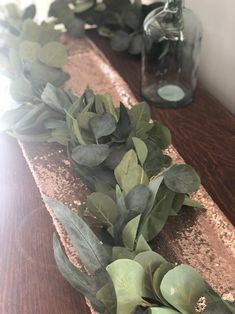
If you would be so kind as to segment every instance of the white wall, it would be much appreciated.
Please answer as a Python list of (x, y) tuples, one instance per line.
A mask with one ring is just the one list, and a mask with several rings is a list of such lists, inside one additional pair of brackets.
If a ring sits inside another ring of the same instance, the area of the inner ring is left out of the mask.
[(52, 0), (35, 0), (34, 3), (36, 4), (37, 10), (37, 17), (40, 21), (46, 18), (47, 16), (48, 11), (50, 4), (54, 1)]
[(186, 0), (186, 6), (193, 9), (195, 13), (199, 16), (203, 26), (204, 32), (201, 57), (200, 70), (199, 74), (201, 81), (205, 87), (223, 103), (229, 110), (235, 114), (235, 0)]

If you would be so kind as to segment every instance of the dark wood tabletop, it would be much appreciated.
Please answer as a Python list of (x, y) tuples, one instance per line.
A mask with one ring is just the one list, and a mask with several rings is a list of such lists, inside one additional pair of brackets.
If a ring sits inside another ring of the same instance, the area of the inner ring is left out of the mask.
[[(36, 185), (19, 147), (16, 141), (4, 134), (0, 134), (0, 253), (0, 314), (88, 314), (89, 312), (82, 297), (75, 291), (68, 284), (61, 276), (56, 267), (53, 255), (52, 240), (53, 228), (50, 217), (45, 208)], [(199, 87), (194, 104), (186, 108), (178, 110), (153, 109), (153, 116), (167, 125), (172, 131), (174, 144), (186, 161), (195, 167), (201, 176), (202, 182), (211, 196), (234, 224), (235, 220), (235, 119), (222, 105), (203, 89)], [(106, 40), (96, 36), (93, 31), (88, 35), (102, 50), (114, 66), (127, 82), (136, 96), (140, 99), (139, 91), (140, 79), (140, 59), (136, 57), (131, 57), (126, 54), (112, 52)]]

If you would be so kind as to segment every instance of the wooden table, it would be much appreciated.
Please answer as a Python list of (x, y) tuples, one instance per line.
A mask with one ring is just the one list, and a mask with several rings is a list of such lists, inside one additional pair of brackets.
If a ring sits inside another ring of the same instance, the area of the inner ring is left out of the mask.
[[(37, 188), (17, 142), (6, 135), (0, 134), (0, 141), (0, 251), (0, 314), (88, 314), (88, 310), (82, 297), (70, 287), (68, 283), (62, 278), (57, 269), (53, 257), (52, 240), (53, 227), (51, 223), (51, 219), (44, 206)], [(166, 124), (174, 134), (174, 144), (186, 161), (194, 166), (200, 174), (204, 185), (213, 198), (230, 219), (235, 223), (235, 192), (235, 147), (234, 143), (235, 137), (235, 119), (228, 111), (203, 89), (199, 88), (194, 105), (180, 110), (167, 110), (153, 109), (153, 115)], [(113, 65), (128, 83), (135, 94), (139, 99), (140, 71), (140, 58), (112, 52), (106, 40), (97, 37), (93, 31), (89, 35), (111, 61)]]

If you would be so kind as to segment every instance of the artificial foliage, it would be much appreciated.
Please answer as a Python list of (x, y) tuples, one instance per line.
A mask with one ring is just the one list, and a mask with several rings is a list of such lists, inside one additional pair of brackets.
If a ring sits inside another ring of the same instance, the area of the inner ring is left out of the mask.
[[(189, 199), (189, 195), (198, 189), (200, 180), (194, 169), (188, 165), (172, 165), (170, 158), (164, 155), (163, 151), (171, 142), (171, 137), (168, 129), (158, 122), (150, 122), (149, 109), (145, 103), (140, 103), (129, 110), (122, 105), (118, 108), (113, 106), (112, 99), (109, 95), (95, 95), (88, 87), (80, 97), (48, 84), (35, 103), (23, 104), (17, 109), (7, 112), (3, 118), (6, 130), (16, 137), (23, 140), (56, 142), (67, 146), (71, 164), (80, 177), (87, 183), (93, 192), (87, 197), (87, 201), (79, 206), (77, 213), (72, 212), (62, 204), (54, 200), (46, 200), (68, 235), (87, 274), (77, 269), (64, 254), (57, 238), (54, 236), (54, 249), (56, 261), (62, 274), (72, 285), (89, 299), (94, 309), (101, 313), (163, 313), (167, 314), (180, 313), (184, 314), (211, 313), (210, 308), (223, 309), (224, 313), (234, 313), (233, 305), (222, 300), (191, 266), (171, 264), (158, 254), (152, 251), (148, 243), (157, 236), (164, 226), (169, 216), (176, 216), (184, 205), (199, 207), (201, 205)], [(112, 147), (117, 144), (123, 146), (122, 154), (114, 154), (115, 158), (108, 159), (112, 152)], [(124, 125), (120, 122), (122, 109), (125, 114)], [(154, 167), (148, 168), (148, 157)], [(91, 228), (98, 230), (98, 234), (94, 234)], [(159, 149), (157, 156), (153, 153)], [(169, 291), (177, 291), (172, 295)], [(117, 128), (121, 123), (122, 129)]]
[(235, 313), (234, 304), (222, 300), (205, 280), (191, 266), (174, 264), (164, 259), (161, 255), (152, 251), (143, 236), (139, 239), (139, 246), (130, 248), (130, 243), (134, 243), (138, 227), (134, 223), (121, 233), (124, 245), (111, 245), (104, 240), (100, 240), (83, 220), (61, 203), (47, 198), (46, 203), (53, 211), (57, 219), (63, 226), (70, 239), (73, 246), (87, 272), (82, 272), (71, 263), (63, 251), (59, 241), (55, 234), (53, 239), (54, 253), (59, 270), (65, 279), (88, 299), (95, 310), (100, 313), (123, 314), (175, 314), (180, 313), (185, 314), (210, 313), (217, 314)]
[(35, 6), (33, 5), (25, 9), (23, 12), (19, 10), (18, 6), (12, 3), (3, 7), (0, 23), (0, 37), (1, 35), (0, 47), (1, 51), (7, 56), (12, 67), (12, 72), (9, 74), (12, 80), (10, 89), (13, 99), (19, 102), (35, 102), (35, 99), (40, 96), (42, 91), (48, 82), (52, 83), (55, 86), (62, 86), (70, 76), (61, 69), (67, 61), (67, 48), (59, 42), (59, 38), (60, 32), (54, 29), (53, 25), (43, 22), (40, 25), (32, 20), (36, 12)]
[[(75, 172), (89, 187), (91, 192), (86, 201), (73, 212), (56, 200), (44, 199), (65, 230), (81, 263), (82, 270), (74, 266), (64, 252), (55, 234), (53, 240), (55, 259), (61, 273), (70, 284), (87, 298), (94, 309), (101, 314), (194, 314), (198, 313), (211, 314), (235, 314), (234, 304), (222, 300), (203, 278), (191, 266), (174, 264), (151, 250), (150, 242), (161, 232), (169, 216), (176, 216), (183, 206), (200, 207), (198, 203), (190, 199), (190, 194), (199, 188), (200, 180), (196, 172), (191, 166), (185, 164), (175, 165), (163, 151), (171, 144), (171, 135), (168, 129), (158, 121), (151, 121), (149, 106), (145, 103), (139, 103), (128, 110), (122, 103), (118, 107), (114, 106), (111, 95), (105, 94), (96, 94), (88, 87), (80, 97), (57, 86), (63, 84), (64, 78), (62, 67), (66, 61), (66, 49), (57, 41), (58, 33), (49, 24), (38, 25), (24, 16), (33, 17), (33, 7), (16, 16), (12, 12), (14, 7), (8, 6), (8, 15), (4, 27), (8, 35), (12, 33), (12, 16), (17, 17), (19, 27), (18, 32), (13, 31), (14, 41), (4, 41), (4, 52), (8, 55), (12, 68), (12, 79), (11, 92), (13, 97), (19, 104), (16, 109), (6, 112), (1, 121), (1, 130), (23, 141), (48, 142), (55, 142), (67, 147), (68, 157)], [(53, 74), (55, 70), (59, 71), (59, 81), (54, 79)], [(83, 10), (87, 9), (88, 2), (83, 1)]]
[(56, 0), (51, 4), (48, 15), (56, 18), (56, 23), (60, 23), (64, 24), (70, 36), (75, 37), (82, 37), (85, 33), (85, 25), (89, 25), (96, 28), (99, 35), (109, 38), (113, 50), (118, 51), (127, 51), (133, 55), (138, 55), (141, 51), (143, 42), (142, 35), (142, 27), (143, 21), (147, 14), (152, 10), (163, 5), (163, 1), (158, 1), (151, 5), (143, 5), (140, 0), (136, 0), (132, 1), (128, 0), (105, 0), (101, 1), (95, 0), (84, 0), (80, 1), (72, 0)]

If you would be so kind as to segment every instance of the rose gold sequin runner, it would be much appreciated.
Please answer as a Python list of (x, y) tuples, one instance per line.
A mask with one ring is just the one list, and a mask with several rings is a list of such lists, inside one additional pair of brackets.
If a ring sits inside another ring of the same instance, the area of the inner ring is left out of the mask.
[[(183, 210), (179, 216), (170, 218), (164, 229), (154, 243), (156, 251), (172, 262), (186, 263), (195, 267), (204, 278), (211, 284), (213, 288), (226, 298), (231, 299), (235, 297), (235, 229), (230, 223), (202, 186), (192, 197), (199, 201), (203, 204), (205, 209)], [(67, 44), (69, 51), (69, 62), (64, 69), (71, 74), (71, 78), (67, 83), (65, 87), (80, 95), (88, 84), (96, 93), (109, 93), (114, 97), (114, 102), (118, 105), (121, 100), (127, 107), (137, 102), (134, 96), (127, 85), (110, 64), (99, 49), (88, 39), (74, 40), (69, 39), (65, 36), (62, 41)], [(42, 196), (48, 196), (59, 200), (66, 204), (71, 210), (75, 210), (80, 203), (85, 200), (89, 192), (86, 186), (73, 173), (66, 155), (66, 151), (58, 145), (50, 144), (20, 143), (22, 150), (32, 172)], [(56, 220), (50, 208), (48, 208), (59, 236), (70, 259), (76, 266), (81, 267), (79, 261), (67, 236), (61, 225)], [(175, 163), (182, 163), (183, 159), (172, 145), (167, 151)]]

